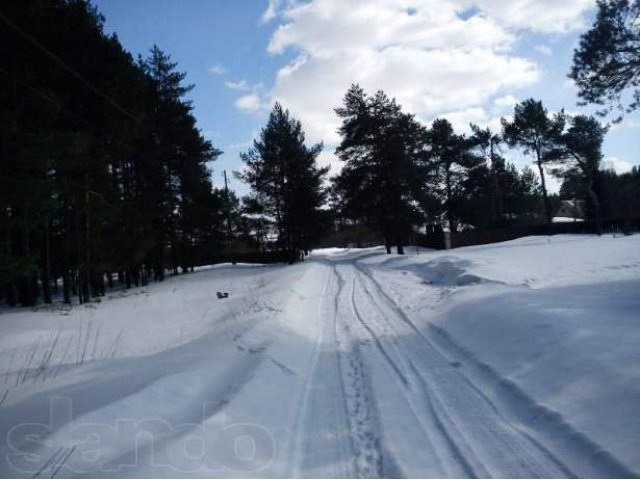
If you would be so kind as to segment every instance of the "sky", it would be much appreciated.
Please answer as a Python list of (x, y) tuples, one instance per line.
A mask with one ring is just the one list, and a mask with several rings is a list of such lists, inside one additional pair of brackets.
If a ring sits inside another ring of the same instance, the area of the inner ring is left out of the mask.
[[(341, 163), (332, 155), (339, 141), (339, 121), (334, 112), (351, 83), (359, 83), (368, 94), (381, 89), (426, 124), (439, 117), (447, 117), (460, 132), (468, 131), (469, 121), (499, 130), (500, 118), (512, 115), (514, 103), (530, 97), (542, 100), (551, 113), (563, 108), (570, 113), (593, 113), (595, 108), (577, 106), (577, 90), (568, 77), (572, 54), (581, 34), (592, 24), (596, 0), (173, 0), (92, 0), (104, 16), (106, 32), (115, 32), (128, 52), (145, 56), (155, 43), (169, 55), (187, 75), (185, 82), (196, 85), (189, 95), (200, 130), (224, 154), (210, 165), (214, 185), (223, 186), (222, 172), (226, 169), (233, 189), (243, 195), (248, 189), (230, 174), (243, 166), (239, 154), (248, 149), (264, 124), (275, 101), (280, 101), (302, 124), (309, 142), (325, 144), (318, 161), (337, 174)], [(636, 112), (611, 128), (604, 143), (605, 165), (621, 173), (640, 163), (637, 138), (640, 132), (640, 113)], [(531, 164), (531, 159), (516, 151), (507, 155), (519, 168)], [(558, 181), (551, 181), (551, 190), (558, 190)]]

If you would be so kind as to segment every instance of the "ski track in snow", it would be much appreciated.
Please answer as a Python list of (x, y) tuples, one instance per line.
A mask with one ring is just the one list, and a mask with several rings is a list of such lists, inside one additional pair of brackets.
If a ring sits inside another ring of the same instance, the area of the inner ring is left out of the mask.
[[(414, 320), (392, 297), (393, 287), (380, 281), (364, 255), (348, 257), (317, 257), (299, 266), (280, 290), (287, 293), (267, 304), (253, 289), (240, 310), (232, 308), (232, 301), (205, 306), (203, 317), (215, 313), (218, 306), (224, 310), (207, 335), (150, 355), (93, 360), (85, 363), (56, 365), (56, 376), (24, 368), (4, 373), (4, 384), (16, 387), (0, 393), (0, 434), (5, 435), (17, 421), (45, 422), (50, 397), (69, 395), (77, 399), (74, 421), (118, 419), (123, 407), (128, 415), (145, 419), (148, 410), (179, 425), (220, 422), (222, 414), (265, 429), (275, 438), (275, 454), (254, 471), (211, 468), (187, 472), (186, 476), (331, 477), (379, 478), (383, 477), (568, 478), (599, 476), (633, 477), (637, 475), (582, 432), (576, 430), (557, 413), (538, 403), (458, 343), (439, 326)], [(129, 469), (115, 472), (125, 476), (182, 476), (186, 474), (152, 464), (156, 456), (167, 459), (189, 433), (178, 430), (141, 444), (139, 452), (111, 443), (102, 463), (87, 472), (97, 477), (125, 462)], [(80, 465), (87, 446), (72, 444), (55, 428), (48, 436), (50, 450), (34, 449), (43, 460), (34, 473), (15, 470), (7, 460), (10, 447), (0, 443), (0, 476), (75, 476), (67, 465)], [(445, 298), (447, 287), (426, 286), (436, 300)], [(19, 377), (38, 374), (41, 382), (19, 386)], [(26, 352), (22, 364), (30, 366), (39, 343)], [(139, 312), (145, 307), (134, 298), (113, 300), (134, 302)], [(48, 366), (56, 344), (43, 359)], [(212, 404), (204, 418), (201, 404)], [(18, 446), (29, 449), (29, 441)], [(148, 399), (159, 398), (157, 406)]]
[(356, 268), (355, 276), (368, 300), (367, 304), (378, 309), (371, 314), (388, 324), (388, 331), (393, 335), (395, 325), (402, 324), (404, 332), (393, 336), (398, 342), (395, 351), (414, 381), (422, 398), (417, 401), (427, 406), (426, 413), (432, 417), (450, 450), (449, 458), (459, 463), (464, 476), (477, 477), (497, 476), (508, 477), (563, 477), (572, 474), (550, 456), (549, 452), (540, 449), (514, 427), (501, 418), (496, 408), (478, 394), (479, 390), (470, 387), (469, 382), (429, 341), (384, 294), (375, 297), (367, 287), (367, 283), (375, 281)]

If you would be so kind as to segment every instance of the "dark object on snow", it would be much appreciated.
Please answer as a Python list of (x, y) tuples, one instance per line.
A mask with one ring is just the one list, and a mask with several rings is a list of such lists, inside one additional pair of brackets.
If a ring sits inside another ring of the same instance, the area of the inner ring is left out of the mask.
[(217, 292), (217, 298), (219, 299), (228, 298), (229, 294), (228, 292)]

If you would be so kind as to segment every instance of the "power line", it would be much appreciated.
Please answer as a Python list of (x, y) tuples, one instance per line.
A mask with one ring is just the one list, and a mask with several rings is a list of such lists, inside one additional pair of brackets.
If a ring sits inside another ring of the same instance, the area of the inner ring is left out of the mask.
[(33, 45), (56, 63), (61, 68), (69, 73), (85, 85), (89, 89), (109, 103), (114, 108), (137, 124), (141, 124), (141, 121), (115, 102), (115, 101), (95, 87), (80, 74), (61, 59), (55, 54), (38, 42), (35, 38), (11, 21), (0, 11), (0, 18), (8, 25), (29, 41)]

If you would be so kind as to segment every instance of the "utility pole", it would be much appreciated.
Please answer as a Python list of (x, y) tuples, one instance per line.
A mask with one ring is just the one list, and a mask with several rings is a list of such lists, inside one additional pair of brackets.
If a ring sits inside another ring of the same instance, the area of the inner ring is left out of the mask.
[(226, 209), (227, 236), (227, 246), (228, 250), (231, 250), (231, 230), (230, 209), (231, 209), (227, 177), (226, 170), (223, 170), (224, 179), (225, 185)]

